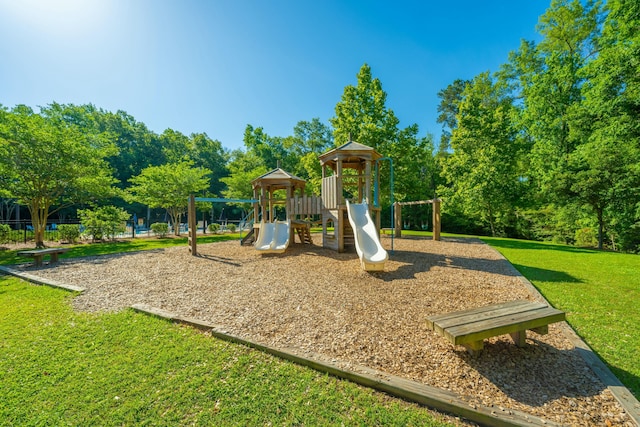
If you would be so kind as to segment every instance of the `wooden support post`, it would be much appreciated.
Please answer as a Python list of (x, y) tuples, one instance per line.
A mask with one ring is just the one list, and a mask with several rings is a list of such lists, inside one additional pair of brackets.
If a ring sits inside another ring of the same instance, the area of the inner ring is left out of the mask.
[(367, 160), (365, 164), (365, 195), (366, 199), (370, 206), (374, 206), (377, 205), (378, 200), (372, 200), (372, 184), (371, 180), (372, 174), (371, 161)]
[(402, 206), (400, 203), (396, 202), (394, 204), (394, 229), (395, 237), (401, 238), (402, 226)]
[(522, 331), (518, 331), (511, 333), (510, 334), (510, 335), (514, 342), (518, 347), (525, 347), (526, 343), (526, 330), (520, 330)]
[(197, 256), (197, 222), (196, 213), (195, 198), (193, 194), (189, 195), (188, 214), (188, 237), (189, 251), (193, 256)]
[(433, 199), (433, 241), (440, 241), (441, 223), (440, 205), (441, 201), (440, 199)]

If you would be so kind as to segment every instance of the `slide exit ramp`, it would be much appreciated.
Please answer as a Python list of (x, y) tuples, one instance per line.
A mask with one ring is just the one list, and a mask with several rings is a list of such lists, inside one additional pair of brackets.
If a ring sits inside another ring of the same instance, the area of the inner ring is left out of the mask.
[(255, 249), (264, 253), (283, 253), (288, 248), (290, 237), (290, 220), (284, 221), (266, 222), (262, 221), (260, 224), (260, 229), (257, 241), (255, 243)]
[(347, 209), (349, 221), (354, 231), (354, 237), (356, 250), (361, 262), (362, 269), (366, 271), (383, 271), (385, 263), (388, 258), (388, 253), (382, 246), (378, 235), (376, 227), (370, 215), (367, 203), (356, 204), (350, 203), (347, 199)]

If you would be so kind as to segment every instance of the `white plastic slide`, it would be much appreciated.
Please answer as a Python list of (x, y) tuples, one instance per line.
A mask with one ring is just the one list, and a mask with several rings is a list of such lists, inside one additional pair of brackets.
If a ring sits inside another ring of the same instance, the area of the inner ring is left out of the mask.
[(383, 271), (385, 263), (388, 258), (388, 253), (381, 245), (375, 225), (371, 218), (367, 203), (358, 204), (354, 204), (347, 202), (347, 208), (349, 221), (354, 231), (354, 235), (356, 250), (360, 259), (362, 269), (366, 271)]
[(290, 237), (290, 220), (285, 221), (277, 221), (267, 223), (263, 221), (260, 225), (260, 229), (257, 241), (255, 243), (255, 249), (265, 253), (282, 253), (288, 248)]

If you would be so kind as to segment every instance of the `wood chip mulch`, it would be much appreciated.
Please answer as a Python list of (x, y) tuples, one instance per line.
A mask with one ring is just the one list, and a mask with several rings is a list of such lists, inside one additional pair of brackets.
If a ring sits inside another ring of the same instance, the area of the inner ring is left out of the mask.
[[(465, 398), (471, 404), (517, 410), (565, 425), (633, 426), (632, 421), (605, 386), (582, 359), (558, 324), (550, 325), (548, 336), (527, 332), (529, 346), (517, 348), (506, 335), (485, 341), (485, 350), (476, 358), (468, 355), (463, 347), (455, 347), (426, 327), (426, 316), (519, 299), (536, 300), (508, 263), (490, 247), (475, 239), (445, 239), (439, 242), (423, 239), (394, 239), (394, 250), (383, 272), (370, 274), (361, 270), (355, 253), (338, 253), (321, 247), (321, 235), (314, 235), (315, 245), (294, 244), (282, 255), (264, 255), (235, 241), (198, 245), (199, 257), (191, 256), (186, 246), (141, 252), (71, 259), (41, 268), (22, 267), (43, 277), (83, 287), (87, 290), (73, 300), (74, 308), (86, 311), (115, 311), (140, 303), (223, 326), (230, 333), (272, 346), (298, 349), (365, 366), (451, 391)], [(392, 240), (386, 235), (382, 244), (389, 250)]]

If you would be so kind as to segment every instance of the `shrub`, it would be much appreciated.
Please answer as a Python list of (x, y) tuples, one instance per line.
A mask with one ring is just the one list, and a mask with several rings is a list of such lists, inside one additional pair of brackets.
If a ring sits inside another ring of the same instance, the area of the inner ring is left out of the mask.
[(86, 229), (85, 233), (91, 236), (93, 241), (102, 239), (106, 237), (113, 239), (117, 233), (121, 233), (126, 230), (125, 221), (129, 219), (130, 215), (122, 209), (114, 206), (105, 206), (94, 209), (77, 210), (82, 224)]
[(588, 227), (583, 227), (575, 231), (575, 246), (582, 247), (596, 247), (598, 244), (598, 238), (597, 231), (592, 228)]
[(212, 223), (208, 225), (208, 230), (213, 233), (217, 233), (219, 231), (220, 227), (221, 226), (217, 223)]
[(236, 231), (236, 225), (234, 224), (228, 224), (228, 226), (227, 227), (230, 232), (233, 233)]
[(168, 223), (160, 222), (156, 223), (151, 224), (151, 230), (158, 236), (162, 238), (166, 237), (168, 233), (169, 229), (169, 227)]
[(5, 243), (9, 241), (10, 240), (11, 232), (11, 228), (9, 225), (5, 224), (0, 224), (0, 243)]
[(80, 236), (80, 229), (79, 225), (75, 224), (62, 224), (58, 226), (58, 230), (60, 239), (66, 241), (70, 243), (76, 243), (76, 242)]

